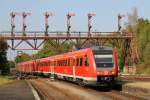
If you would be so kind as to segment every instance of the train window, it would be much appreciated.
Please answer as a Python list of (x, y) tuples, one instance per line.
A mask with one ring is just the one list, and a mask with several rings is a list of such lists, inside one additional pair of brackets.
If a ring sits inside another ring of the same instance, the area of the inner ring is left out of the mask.
[(47, 62), (47, 66), (50, 66), (49, 62)]
[(63, 66), (63, 60), (61, 60), (61, 66)]
[(42, 63), (40, 61), (39, 66), (42, 66)]
[(88, 58), (86, 56), (85, 61), (85, 66), (89, 66)]
[(52, 62), (50, 62), (50, 66), (54, 66), (54, 63)]
[(62, 61), (62, 66), (66, 65), (65, 64), (65, 61), (63, 59)]
[(63, 61), (61, 59), (61, 66), (63, 66)]
[(49, 62), (49, 66), (52, 66), (52, 62)]
[(79, 66), (82, 66), (83, 58), (80, 58), (80, 62)]
[(65, 66), (67, 66), (67, 60), (65, 60)]
[(64, 60), (64, 66), (66, 66), (66, 60)]
[(57, 62), (55, 60), (52, 64), (52, 65), (57, 66)]
[(70, 59), (68, 59), (68, 66), (70, 66)]
[(72, 66), (76, 65), (75, 64), (75, 59), (72, 59)]
[(61, 66), (63, 65), (62, 59), (60, 62)]
[(59, 61), (60, 66), (62, 66), (62, 61)]
[(63, 66), (66, 66), (66, 60), (63, 60), (62, 63)]
[(59, 66), (61, 66), (61, 61), (59, 61)]
[(79, 58), (77, 58), (76, 61), (76, 66), (79, 66)]
[(65, 64), (65, 60), (62, 61), (63, 67)]
[(58, 62), (58, 66), (60, 66), (60, 62), (58, 60), (57, 64)]
[(47, 62), (47, 66), (49, 66), (49, 62)]
[(59, 61), (57, 61), (57, 66), (59, 66)]
[(66, 60), (64, 60), (64, 66), (66, 66)]
[(45, 66), (47, 66), (47, 62), (45, 62)]

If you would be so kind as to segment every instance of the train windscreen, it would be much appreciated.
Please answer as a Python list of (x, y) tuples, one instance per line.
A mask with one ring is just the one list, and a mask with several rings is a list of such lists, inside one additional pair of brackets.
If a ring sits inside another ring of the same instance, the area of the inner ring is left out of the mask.
[(95, 56), (96, 65), (97, 69), (112, 69), (113, 67), (113, 54), (112, 49), (108, 50), (102, 49), (103, 50), (100, 49), (98, 50), (93, 50), (94, 58)]

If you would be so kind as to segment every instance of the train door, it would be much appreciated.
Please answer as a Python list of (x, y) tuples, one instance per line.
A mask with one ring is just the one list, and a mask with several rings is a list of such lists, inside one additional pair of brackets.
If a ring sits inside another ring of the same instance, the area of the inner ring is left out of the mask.
[(36, 68), (38, 73), (40, 70), (40, 66), (39, 68), (40, 64), (40, 61), (37, 61), (36, 65), (37, 63)]
[(88, 60), (86, 55), (78, 55), (76, 58), (76, 76), (84, 77), (87, 76), (89, 69), (88, 64)]
[(50, 75), (51, 80), (54, 80), (54, 76), (55, 72), (54, 68), (56, 65), (56, 61), (52, 60), (51, 63), (51, 68), (50, 66), (51, 70), (51, 77)]
[(34, 66), (34, 71), (38, 71), (38, 63), (35, 59)]
[(76, 71), (75, 72), (76, 68), (76, 57), (74, 55), (73, 59), (73, 63), (72, 70), (73, 81), (76, 81), (76, 73), (75, 75)]

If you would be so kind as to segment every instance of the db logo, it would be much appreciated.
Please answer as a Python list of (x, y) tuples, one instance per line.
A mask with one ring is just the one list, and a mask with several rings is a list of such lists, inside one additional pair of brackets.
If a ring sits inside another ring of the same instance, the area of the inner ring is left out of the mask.
[(104, 71), (104, 74), (108, 74), (108, 71)]

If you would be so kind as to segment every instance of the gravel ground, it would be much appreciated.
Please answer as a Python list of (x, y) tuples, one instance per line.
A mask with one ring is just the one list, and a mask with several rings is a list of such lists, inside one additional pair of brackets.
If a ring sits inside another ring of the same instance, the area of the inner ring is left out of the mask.
[(26, 81), (22, 80), (18, 81), (15, 81), (8, 84), (2, 85), (0, 87), (0, 100), (35, 100), (31, 90)]

